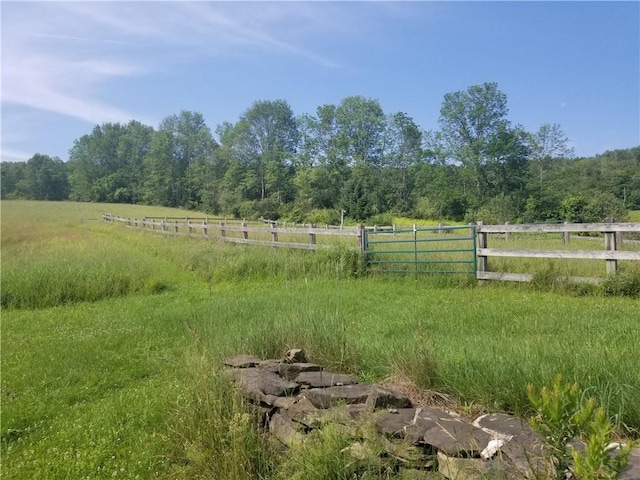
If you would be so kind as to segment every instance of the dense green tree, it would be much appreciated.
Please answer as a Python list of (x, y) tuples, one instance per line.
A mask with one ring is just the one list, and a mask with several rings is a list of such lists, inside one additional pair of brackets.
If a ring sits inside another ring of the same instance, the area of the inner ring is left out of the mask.
[(259, 180), (260, 188), (260, 201), (272, 194), (286, 197), (293, 190), (289, 183), (292, 179), (292, 171), (286, 167), (290, 166), (293, 162), (293, 158), (297, 150), (299, 136), (296, 122), (292, 110), (286, 101), (282, 100), (255, 102), (241, 117), (235, 128), (235, 140), (234, 145), (237, 156), (243, 164), (254, 171)]
[[(3, 163), (3, 190), (8, 189), (13, 190), (11, 197), (38, 200), (64, 200), (68, 198), (69, 188), (65, 163), (57, 157), (53, 158), (47, 155), (35, 154), (25, 163), (20, 163), (13, 165)], [(9, 172), (4, 174), (5, 167)], [(5, 180), (8, 180), (8, 184), (4, 184)]]
[(346, 164), (350, 166), (366, 165), (381, 166), (383, 158), (384, 138), (386, 119), (382, 108), (377, 100), (358, 96), (351, 96), (343, 99), (335, 111), (337, 132), (336, 137), (336, 145), (338, 153)]
[(26, 162), (2, 162), (0, 166), (0, 199), (11, 199), (20, 198), (20, 194), (17, 189), (17, 185), (25, 178), (26, 172)]
[(71, 190), (70, 199), (82, 201), (117, 202), (141, 202), (144, 192), (143, 159), (149, 148), (153, 129), (136, 121), (132, 121), (125, 125), (117, 123), (107, 123), (95, 126), (91, 133), (83, 136), (75, 142), (70, 152), (69, 167), (70, 172), (69, 179)]
[(298, 168), (296, 175), (295, 183), (298, 194), (302, 196), (302, 201), (296, 203), (298, 208), (337, 208), (343, 186), (350, 174), (347, 157), (341, 154), (339, 128), (337, 114), (337, 107), (333, 105), (324, 105), (317, 108), (315, 116), (306, 114), (297, 118), (301, 137), (300, 148), (296, 164)]
[(399, 112), (388, 117), (384, 149), (385, 165), (389, 171), (385, 176), (394, 197), (388, 200), (391, 207), (401, 212), (409, 211), (410, 204), (411, 182), (409, 176), (409, 168), (422, 160), (423, 154), (421, 146), (422, 142), (422, 133), (411, 117), (404, 113)]
[(180, 206), (190, 208), (206, 208), (210, 206), (204, 204), (203, 199), (208, 197), (205, 191), (213, 183), (214, 175), (215, 151), (218, 146), (202, 116), (199, 112), (183, 111), (179, 114), (167, 117), (162, 121), (152, 140), (148, 154), (144, 159), (147, 175), (145, 201), (170, 206)]
[(346, 215), (358, 221), (364, 221), (375, 213), (373, 207), (373, 203), (370, 197), (370, 191), (367, 187), (365, 179), (360, 175), (353, 175), (355, 176), (344, 185), (341, 200), (341, 207), (345, 210)]
[(574, 158), (567, 138), (558, 124), (544, 124), (533, 134), (508, 121), (506, 97), (493, 82), (446, 94), (440, 112), (440, 131), (422, 132), (407, 113), (385, 114), (378, 101), (360, 96), (345, 97), (338, 105), (322, 105), (312, 114), (295, 117), (285, 100), (253, 102), (236, 123), (225, 122), (217, 127), (215, 140), (200, 113), (186, 111), (164, 118), (157, 131), (138, 122), (101, 124), (74, 142), (68, 163), (42, 155), (35, 155), (28, 162), (2, 163), (2, 199), (19, 198), (66, 199), (89, 201), (147, 203), (200, 209), (208, 212), (277, 219), (281, 216), (298, 221), (324, 221), (339, 218), (341, 209), (358, 221), (396, 211), (413, 216), (488, 221), (601, 221), (605, 218), (623, 219), (625, 209), (640, 209), (640, 147), (606, 152), (593, 158)]
[(440, 123), (444, 140), (447, 146), (449, 159), (459, 162), (472, 172), (477, 196), (481, 200), (485, 197), (487, 188), (486, 169), (488, 158), (487, 148), (493, 137), (506, 129), (508, 125), (506, 117), (508, 112), (506, 95), (499, 90), (497, 83), (486, 83), (482, 85), (471, 86), (465, 91), (459, 91), (446, 94), (440, 111)]

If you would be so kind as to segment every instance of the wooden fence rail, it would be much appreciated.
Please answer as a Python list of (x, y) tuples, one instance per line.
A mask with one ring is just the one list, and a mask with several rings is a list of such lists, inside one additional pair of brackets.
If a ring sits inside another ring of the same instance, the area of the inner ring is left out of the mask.
[[(478, 266), (476, 277), (481, 280), (501, 280), (527, 282), (532, 280), (533, 274), (519, 273), (495, 272), (489, 271), (489, 257), (508, 257), (562, 259), (593, 259), (605, 261), (605, 270), (607, 275), (615, 274), (618, 269), (618, 260), (640, 261), (640, 251), (623, 251), (617, 250), (622, 243), (622, 233), (627, 232), (640, 233), (640, 223), (593, 223), (589, 224), (550, 224), (500, 225), (484, 225), (480, 224), (476, 225)], [(525, 250), (488, 248), (489, 234), (536, 233), (563, 233), (564, 244), (569, 242), (569, 233), (604, 233), (604, 249), (600, 251), (588, 250)], [(597, 283), (601, 279), (589, 277), (564, 277), (567, 281)]]
[[(618, 271), (618, 261), (640, 261), (640, 251), (621, 251), (622, 233), (640, 233), (640, 223), (547, 224), (501, 225), (479, 225), (469, 225), (470, 231), (476, 235), (477, 279), (482, 280), (531, 281), (534, 275), (527, 273), (498, 272), (490, 271), (489, 257), (496, 257), (603, 260), (607, 276), (614, 274)], [(250, 226), (243, 220), (228, 221), (222, 218), (202, 217), (146, 217), (142, 219), (120, 217), (105, 213), (102, 217), (105, 222), (118, 222), (134, 227), (149, 228), (163, 234), (191, 236), (236, 243), (311, 250), (330, 247), (333, 243), (317, 244), (317, 236), (346, 237), (353, 240), (352, 247), (364, 251), (365, 228), (376, 232), (394, 234), (397, 226), (342, 228), (318, 228), (314, 225), (287, 223), (270, 222), (267, 226)], [(529, 250), (490, 248), (489, 243), (491, 236), (499, 235), (505, 238), (517, 233), (560, 233), (566, 245), (572, 233), (600, 233), (604, 235), (603, 250)], [(597, 283), (602, 278), (582, 277), (562, 277), (571, 281)], [(301, 237), (307, 235), (307, 242), (287, 241)], [(441, 224), (433, 229), (439, 231), (445, 226)]]
[[(142, 219), (121, 217), (103, 213), (102, 217), (105, 222), (117, 222), (134, 227), (148, 228), (165, 234), (190, 236), (210, 239), (215, 238), (227, 242), (299, 249), (314, 250), (331, 247), (331, 244), (317, 244), (317, 236), (336, 236), (349, 237), (355, 239), (353, 247), (362, 248), (363, 227), (338, 229), (330, 228), (318, 228), (312, 224), (303, 224), (299, 226), (291, 222), (289, 227), (283, 226), (256, 227), (247, 225), (246, 221), (236, 221), (236, 224), (229, 224), (224, 219), (180, 217), (146, 217)], [(308, 243), (283, 241), (279, 235), (291, 236), (296, 235), (308, 235)], [(254, 238), (249, 238), (250, 233), (270, 236), (270, 240)], [(237, 235), (230, 237), (229, 233)], [(216, 231), (218, 235), (210, 233)]]

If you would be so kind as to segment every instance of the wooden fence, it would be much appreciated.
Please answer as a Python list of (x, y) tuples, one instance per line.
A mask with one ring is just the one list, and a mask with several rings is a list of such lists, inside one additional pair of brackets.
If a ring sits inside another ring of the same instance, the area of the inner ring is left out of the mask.
[[(640, 251), (620, 250), (623, 240), (623, 233), (640, 233), (640, 223), (547, 224), (501, 225), (479, 225), (469, 225), (471, 233), (475, 232), (477, 263), (476, 277), (480, 280), (494, 280), (528, 282), (533, 279), (534, 274), (491, 271), (489, 257), (500, 257), (603, 260), (605, 274), (610, 275), (617, 273), (618, 261), (640, 261)], [(146, 217), (142, 219), (120, 217), (105, 213), (102, 217), (105, 222), (118, 222), (133, 227), (150, 229), (162, 234), (191, 236), (237, 243), (311, 250), (334, 246), (336, 237), (346, 237), (348, 247), (365, 250), (365, 228), (374, 232), (381, 230), (393, 235), (397, 227), (355, 227), (345, 228), (333, 227), (319, 228), (311, 224), (304, 224), (269, 222), (267, 227), (261, 224), (249, 225), (246, 221), (209, 217)], [(569, 244), (572, 234), (603, 234), (603, 250), (529, 250), (498, 248), (490, 248), (489, 242), (491, 238), (508, 238), (511, 234), (556, 233), (561, 235), (564, 244)], [(602, 278), (567, 276), (563, 279), (578, 282), (598, 283)], [(318, 237), (331, 237), (327, 242), (318, 243)], [(443, 229), (442, 223), (433, 230)]]
[[(617, 272), (619, 260), (640, 261), (640, 251), (622, 251), (618, 249), (622, 245), (623, 233), (631, 232), (640, 233), (640, 223), (594, 223), (590, 224), (535, 224), (513, 225), (484, 225), (480, 224), (476, 226), (478, 264), (476, 277), (481, 280), (501, 280), (527, 282), (532, 280), (533, 275), (526, 273), (518, 273), (496, 272), (490, 271), (489, 257), (545, 258), (550, 259), (575, 259), (604, 260), (604, 269), (607, 275), (611, 275)], [(533, 250), (499, 249), (489, 247), (490, 234), (502, 234), (505, 238), (514, 233), (561, 233), (565, 244), (569, 243), (571, 233), (599, 233), (604, 234), (603, 250)], [(597, 283), (601, 278), (585, 277), (564, 277), (564, 279), (575, 282)]]
[[(245, 221), (206, 217), (145, 217), (141, 219), (120, 217), (109, 214), (103, 214), (102, 219), (107, 222), (118, 222), (132, 227), (147, 228), (164, 234), (179, 235), (221, 240), (227, 242), (289, 248), (312, 250), (332, 247), (332, 242), (318, 244), (317, 240), (319, 236), (347, 237), (353, 248), (363, 249), (363, 228), (318, 228), (313, 224), (301, 224), (281, 222), (270, 222), (268, 227), (250, 225)], [(306, 237), (307, 242), (291, 241)]]

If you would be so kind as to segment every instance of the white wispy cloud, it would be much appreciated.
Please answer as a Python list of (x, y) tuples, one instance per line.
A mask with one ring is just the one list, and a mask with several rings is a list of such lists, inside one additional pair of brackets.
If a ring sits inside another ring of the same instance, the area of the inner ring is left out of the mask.
[(141, 77), (167, 67), (149, 50), (165, 49), (167, 59), (180, 51), (189, 56), (222, 54), (237, 55), (247, 48), (299, 57), (325, 67), (337, 67), (335, 62), (298, 43), (293, 43), (280, 38), (283, 24), (297, 25), (293, 18), (303, 11), (298, 8), (264, 6), (269, 14), (264, 16), (265, 9), (239, 4), (172, 2), (147, 3), (91, 2), (53, 2), (44, 4), (9, 4), (3, 7), (2, 101), (59, 113), (92, 122), (121, 121), (141, 115), (119, 106), (110, 105), (100, 99), (101, 88), (115, 77)]
[[(152, 124), (159, 120), (113, 100), (114, 81), (145, 82), (154, 74), (171, 70), (179, 62), (202, 62), (215, 57), (242, 59), (244, 55), (260, 54), (287, 57), (321, 68), (343, 68), (333, 56), (321, 50), (328, 39), (343, 38), (353, 39), (362, 33), (362, 8), (340, 3), (284, 2), (245, 3), (241, 2), (117, 2), (10, 2), (2, 4), (2, 104), (48, 112), (96, 124), (106, 122), (125, 122), (133, 118)], [(12, 148), (3, 134), (2, 149)], [(12, 123), (11, 119), (3, 115), (3, 124)]]

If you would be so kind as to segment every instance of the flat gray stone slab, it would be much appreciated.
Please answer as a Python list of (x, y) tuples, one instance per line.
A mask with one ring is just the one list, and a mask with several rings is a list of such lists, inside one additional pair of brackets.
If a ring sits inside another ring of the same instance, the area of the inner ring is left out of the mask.
[(324, 370), (320, 365), (309, 363), (281, 363), (278, 367), (278, 373), (283, 377), (288, 380), (292, 380), (297, 377), (300, 373), (307, 372), (316, 372)]
[(379, 408), (409, 408), (413, 406), (411, 401), (405, 394), (377, 385), (371, 387), (371, 391), (366, 401), (367, 408), (372, 411)]
[(257, 366), (261, 362), (260, 358), (250, 355), (246, 355), (242, 354), (229, 358), (223, 360), (223, 364), (229, 366), (236, 368), (249, 368)]
[(271, 418), (269, 424), (269, 430), (276, 438), (289, 447), (303, 443), (305, 438), (304, 434), (298, 429), (298, 425), (281, 413), (277, 412)]
[(378, 416), (376, 420), (376, 426), (379, 432), (393, 438), (402, 438), (414, 444), (424, 443), (424, 434), (432, 428), (437, 427), (439, 423), (448, 422), (456, 422), (458, 420), (440, 408), (427, 406), (420, 408), (403, 408), (393, 409)]
[(354, 378), (349, 375), (344, 374), (340, 374), (324, 371), (305, 371), (300, 373), (292, 379), (297, 383), (316, 388), (321, 387), (328, 387), (350, 385), (358, 383)]
[(325, 388), (314, 388), (306, 390), (304, 394), (317, 408), (330, 408), (337, 405), (344, 404), (350, 404), (365, 403), (371, 391), (372, 384), (355, 384), (353, 385), (338, 386)]
[[(503, 413), (494, 413), (481, 416), (472, 423), (486, 430), (491, 435), (505, 441), (500, 451), (507, 457), (518, 471), (525, 477), (532, 478), (552, 474), (554, 470), (550, 460), (544, 449), (544, 438), (530, 426), (526, 420)], [(490, 433), (495, 431), (497, 435)]]
[(237, 371), (235, 376), (240, 390), (247, 398), (256, 401), (263, 401), (265, 395), (280, 396), (292, 396), (296, 394), (300, 386), (296, 383), (286, 381), (276, 374), (267, 370), (256, 368), (242, 368)]
[(321, 410), (317, 409), (304, 395), (300, 395), (294, 404), (290, 405), (286, 410), (286, 416), (290, 419), (303, 425), (310, 428), (316, 426), (321, 416)]
[(487, 433), (469, 423), (455, 419), (451, 421), (438, 421), (436, 426), (426, 431), (423, 438), (425, 443), (434, 447), (448, 456), (459, 457), (479, 457), (480, 453), (487, 445), (492, 438)]
[(258, 367), (272, 372), (277, 374), (279, 371), (280, 360), (270, 359), (266, 360), (263, 360), (259, 362)]
[(493, 413), (480, 416), (472, 423), (477, 427), (489, 430), (498, 433), (500, 438), (507, 440), (513, 437), (522, 437), (524, 436), (533, 438), (538, 437), (542, 442), (542, 437), (530, 426), (526, 420), (504, 413)]

